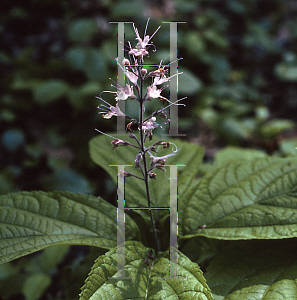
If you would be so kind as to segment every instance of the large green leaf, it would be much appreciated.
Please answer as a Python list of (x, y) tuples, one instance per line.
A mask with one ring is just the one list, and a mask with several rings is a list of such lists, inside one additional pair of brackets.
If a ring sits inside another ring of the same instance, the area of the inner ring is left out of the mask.
[(226, 147), (219, 151), (215, 154), (215, 160), (214, 164), (217, 166), (222, 166), (227, 163), (228, 163), (233, 160), (235, 161), (239, 161), (243, 159), (246, 160), (252, 160), (258, 158), (263, 158), (267, 156), (268, 155), (264, 152), (259, 150), (253, 149), (249, 149), (231, 146), (227, 147)]
[(296, 287), (297, 281), (297, 262), (296, 255), (297, 245), (295, 240), (280, 241), (241, 241), (233, 242), (211, 261), (209, 266), (206, 271), (205, 276), (207, 283), (211, 289), (215, 300), (242, 300), (251, 299), (264, 300), (272, 299), (277, 300), (288, 299), (292, 300), (297, 298), (297, 291)]
[[(111, 138), (102, 135), (94, 138), (90, 141), (90, 152), (92, 160), (106, 170), (111, 176), (114, 181), (117, 182), (117, 176), (118, 168), (110, 165), (130, 164), (130, 167), (125, 167), (125, 170), (141, 177), (140, 171), (132, 166), (134, 163), (138, 150), (135, 148), (127, 146), (116, 148), (112, 151)], [(202, 148), (196, 145), (176, 139), (172, 140), (164, 138), (165, 141), (169, 141), (175, 144), (179, 150), (174, 156), (168, 158), (166, 163), (174, 165), (182, 164), (187, 166), (182, 166), (178, 167), (179, 175), (178, 174), (179, 193), (179, 197), (184, 193), (193, 180), (202, 161), (204, 152)], [(153, 207), (169, 207), (170, 171), (168, 167), (164, 167), (166, 173), (160, 170), (155, 171), (157, 174), (156, 180), (150, 180), (149, 185), (151, 198)], [(126, 207), (148, 207), (144, 182), (136, 178), (130, 177), (125, 179), (125, 203)], [(154, 210), (156, 217), (160, 218), (165, 216), (169, 216), (169, 211), (159, 210)], [(173, 145), (168, 149), (160, 150), (158, 156), (166, 155), (172, 152)], [(154, 137), (152, 141), (146, 144), (147, 147), (157, 141), (160, 137)], [(149, 219), (148, 215), (142, 210), (137, 210), (145, 218)], [(127, 137), (128, 141), (132, 143), (134, 141)]]
[[(102, 199), (97, 197), (67, 192), (49, 192), (34, 191), (15, 193), (0, 196), (0, 262), (3, 263), (31, 253), (52, 245), (63, 244), (72, 244), (98, 246), (107, 249), (117, 246), (117, 209), (113, 206)], [(139, 233), (139, 229), (133, 220), (126, 216), (126, 224), (125, 229), (127, 238), (136, 238)]]
[(203, 236), (222, 239), (273, 239), (293, 237), (297, 236), (297, 216), (296, 212), (297, 194), (297, 158), (286, 158), (268, 157), (229, 163), (213, 169), (202, 178), (199, 182), (188, 189), (186, 194), (179, 198), (179, 219), (180, 223), (179, 234), (189, 237), (196, 236)]
[[(200, 299), (202, 300), (213, 299), (210, 290), (207, 285), (200, 269), (197, 264), (192, 262), (185, 256), (179, 252), (178, 267), (178, 277), (173, 278), (169, 278), (169, 252), (159, 253), (155, 259), (151, 259), (149, 267), (145, 262), (149, 248), (145, 248), (140, 242), (126, 242), (125, 249), (125, 253), (117, 254), (116, 247), (97, 259), (88, 278), (83, 288), (80, 297), (81, 300), (128, 299), (152, 299), (156, 300), (160, 299)], [(132, 279), (115, 279), (118, 275), (117, 270), (117, 255), (124, 255), (125, 259), (125, 276), (134, 278)], [(114, 276), (114, 280), (109, 278)]]

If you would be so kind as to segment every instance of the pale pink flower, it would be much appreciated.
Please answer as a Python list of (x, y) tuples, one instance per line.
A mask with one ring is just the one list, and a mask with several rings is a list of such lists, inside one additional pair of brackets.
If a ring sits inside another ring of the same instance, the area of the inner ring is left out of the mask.
[(126, 84), (125, 88), (119, 87), (117, 92), (115, 92), (117, 96), (116, 96), (115, 100), (117, 101), (121, 100), (125, 100), (129, 98), (136, 98), (134, 94), (133, 89), (130, 85)]
[(160, 126), (156, 121), (155, 123), (156, 119), (157, 118), (153, 117), (148, 120), (149, 121), (143, 122), (142, 129), (144, 133), (149, 133), (149, 135), (152, 131), (154, 129)]
[(131, 49), (128, 53), (135, 56), (136, 57), (142, 57), (147, 55), (150, 53), (145, 49), (141, 49), (133, 48), (135, 49)]
[(152, 99), (153, 97), (153, 99), (160, 98), (164, 100), (167, 100), (168, 101), (165, 97), (161, 96), (161, 93), (164, 88), (166, 88), (166, 86), (163, 87), (159, 89), (157, 89), (157, 86), (153, 85), (152, 85), (148, 87), (147, 96), (148, 100)]
[(136, 40), (138, 40), (138, 42), (135, 48), (133, 50), (131, 46), (130, 45), (130, 50), (128, 53), (135, 56), (136, 57), (140, 57), (142, 60), (144, 55), (145, 56), (149, 54), (149, 53), (147, 50), (147, 46), (149, 46), (153, 44), (149, 44), (149, 42), (159, 29), (161, 27), (160, 25), (150, 38), (149, 34), (145, 36), (143, 40), (141, 38), (136, 27), (135, 26), (133, 22), (133, 26), (136, 36)]
[(113, 144), (113, 148), (111, 149), (113, 149), (119, 146), (125, 146), (129, 145), (129, 143), (125, 141), (118, 139), (115, 140), (110, 143)]
[(162, 168), (165, 164), (167, 158), (176, 154), (177, 151), (174, 152), (169, 154), (161, 157), (150, 156), (151, 162), (150, 166), (149, 171), (153, 170), (155, 168), (160, 169), (164, 171), (164, 169)]
[[(131, 64), (127, 64), (127, 61), (130, 62), (126, 59), (124, 59), (121, 65), (118, 61), (117, 57), (116, 60), (118, 64), (126, 76), (127, 76), (131, 83), (132, 83), (136, 86), (139, 77), (136, 72), (130, 65)], [(122, 65), (123, 63), (124, 67)]]
[(101, 98), (99, 97), (95, 97), (101, 100), (107, 104), (108, 106), (101, 104), (96, 108), (98, 108), (102, 110), (102, 111), (98, 113), (102, 114), (103, 118), (108, 119), (109, 119), (114, 116), (125, 117), (125, 115), (119, 108), (117, 103), (115, 107), (111, 105), (107, 102)]
[(136, 73), (132, 71), (126, 71), (125, 73), (126, 75), (132, 84), (133, 83), (135, 85), (137, 85), (138, 78), (138, 74), (137, 76)]
[(178, 73), (171, 76), (169, 77), (164, 76), (166, 75), (162, 76), (157, 76), (154, 78), (153, 85), (157, 86), (158, 85), (163, 84), (165, 82), (170, 81), (170, 79), (174, 77), (182, 74), (182, 72), (180, 73)]

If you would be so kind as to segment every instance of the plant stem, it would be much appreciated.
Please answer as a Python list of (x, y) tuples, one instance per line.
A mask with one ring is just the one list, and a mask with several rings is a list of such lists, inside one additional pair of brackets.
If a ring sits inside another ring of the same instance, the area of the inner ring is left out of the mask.
[[(140, 101), (140, 114), (139, 118), (140, 130), (140, 140), (141, 146), (140, 144), (141, 149), (144, 168), (144, 177), (146, 192), (147, 199), (148, 203), (150, 219), (151, 220), (151, 224), (155, 238), (155, 240), (157, 248), (157, 252), (161, 251), (159, 238), (158, 237), (153, 217), (151, 206), (150, 194), (149, 190), (149, 186), (148, 182), (149, 178), (147, 167), (146, 158), (146, 150), (144, 145), (145, 141), (144, 132), (143, 134), (142, 126), (144, 121), (143, 120), (143, 108), (144, 103), (143, 94), (143, 83), (144, 81), (141, 75), (140, 77), (141, 81), (140, 88), (139, 103)], [(140, 66), (138, 71), (140, 75), (142, 66)]]

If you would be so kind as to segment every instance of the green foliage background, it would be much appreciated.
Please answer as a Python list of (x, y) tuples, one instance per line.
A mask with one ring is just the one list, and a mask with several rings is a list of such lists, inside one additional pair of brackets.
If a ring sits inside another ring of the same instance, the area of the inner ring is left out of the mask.
[[(108, 133), (116, 129), (115, 120), (103, 120), (95, 108), (100, 104), (96, 97), (104, 90), (110, 90), (110, 78), (116, 80), (117, 26), (108, 21), (135, 22), (142, 36), (147, 18), (151, 18), (147, 34), (152, 34), (162, 21), (187, 21), (178, 26), (179, 57), (184, 58), (179, 63), (179, 70), (185, 73), (179, 78), (179, 97), (187, 96), (186, 107), (179, 109), (179, 132), (188, 134), (186, 139), (205, 147), (205, 162), (211, 162), (217, 150), (227, 145), (255, 148), (264, 152), (281, 156), (295, 155), (297, 99), (297, 8), (295, 2), (279, 0), (173, 1), (168, 0), (158, 1), (33, 0), (25, 1), (3, 0), (1, 4), (0, 45), (0, 194), (23, 190), (63, 190), (100, 196), (114, 204), (116, 200), (114, 184), (104, 171), (92, 162), (88, 150), (88, 141), (96, 135), (94, 127)], [(81, 286), (99, 250), (85, 250), (79, 247), (53, 249), (0, 266), (0, 295), (6, 299), (18, 295), (27, 299), (38, 299), (46, 294), (57, 299), (77, 297), (79, 291), (62, 284), (68, 277), (78, 281), (77, 288)], [(157, 64), (162, 59), (167, 64), (169, 57), (169, 26), (165, 23), (153, 40), (158, 52), (152, 54), (148, 62)], [(135, 42), (132, 27), (128, 23), (125, 27), (127, 41)], [(150, 102), (147, 107), (148, 112), (158, 108), (160, 103)], [(228, 150), (217, 159), (217, 164), (230, 154)], [(27, 289), (34, 282), (39, 282), (36, 286), (37, 292)], [(130, 101), (127, 108), (132, 114), (134, 101)], [(45, 266), (48, 256), (52, 257), (51, 267)], [(103, 94), (106, 100), (114, 101), (111, 95)], [(201, 168), (202, 175), (209, 166), (205, 164)], [(14, 288), (16, 277), (21, 278)]]

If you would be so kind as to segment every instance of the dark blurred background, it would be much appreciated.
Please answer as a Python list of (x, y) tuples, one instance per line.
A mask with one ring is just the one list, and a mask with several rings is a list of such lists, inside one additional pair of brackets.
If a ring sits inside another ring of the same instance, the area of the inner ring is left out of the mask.
[[(98, 113), (99, 100), (95, 98), (104, 90), (111, 90), (109, 78), (117, 79), (117, 67), (114, 59), (117, 55), (117, 26), (109, 21), (134, 21), (142, 37), (147, 19), (151, 18), (148, 28), (150, 36), (160, 24), (162, 28), (153, 39), (157, 52), (151, 52), (150, 63), (169, 62), (169, 26), (163, 21), (187, 21), (178, 26), (178, 55), (184, 59), (179, 62), (179, 71), (184, 73), (179, 79), (179, 98), (188, 97), (184, 102), (187, 106), (179, 108), (179, 132), (187, 135), (185, 139), (204, 146), (206, 150), (205, 159), (210, 161), (217, 150), (227, 145), (257, 148), (271, 154), (279, 150), (283, 140), (297, 137), (296, 124), (297, 102), (297, 2), (293, 0), (217, 0), (209, 1), (185, 0), (181, 1), (163, 0), (138, 1), (94, 0), (1, 0), (0, 46), (0, 194), (22, 190), (64, 190), (99, 195), (111, 203), (115, 203), (115, 185), (89, 157), (88, 141), (96, 135), (95, 127), (107, 133), (116, 130), (116, 119), (105, 120)], [(7, 299), (40, 299), (25, 293), (23, 282), (17, 291), (19, 296), (7, 292)], [(131, 24), (126, 24), (126, 40), (135, 45), (135, 38)], [(56, 299), (65, 294), (64, 290), (51, 294), (51, 281), (42, 289)], [(13, 272), (31, 273), (18, 267), (10, 274), (0, 270), (0, 278), (12, 278)], [(148, 105), (148, 111), (159, 108), (161, 103), (151, 101)], [(75, 257), (84, 257), (84, 250), (79, 250)], [(106, 100), (114, 101), (112, 95), (103, 94)], [(50, 279), (57, 273), (47, 273)], [(60, 265), (60, 259), (52, 264)]]

